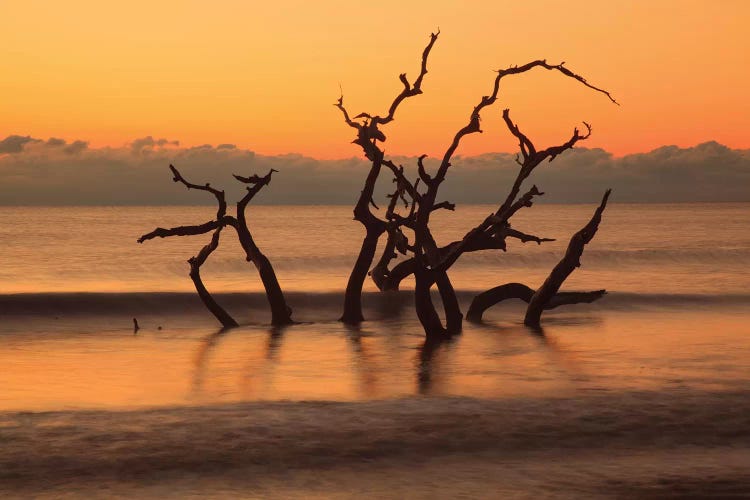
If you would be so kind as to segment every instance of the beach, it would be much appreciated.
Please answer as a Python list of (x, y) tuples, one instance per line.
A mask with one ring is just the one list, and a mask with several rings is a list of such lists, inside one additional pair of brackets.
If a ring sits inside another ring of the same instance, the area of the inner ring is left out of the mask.
[(4, 445), (0, 454), (0, 487), (6, 495), (58, 497), (63, 494), (87, 496), (108, 495), (181, 498), (193, 495), (244, 498), (349, 498), (361, 495), (384, 498), (475, 497), (678, 498), (717, 498), (742, 497), (750, 494), (750, 433), (747, 392), (711, 393), (682, 389), (673, 393), (631, 392), (562, 398), (483, 400), (471, 398), (415, 398), (353, 403), (315, 402), (271, 402), (130, 411), (28, 412), (2, 414), (0, 425)]

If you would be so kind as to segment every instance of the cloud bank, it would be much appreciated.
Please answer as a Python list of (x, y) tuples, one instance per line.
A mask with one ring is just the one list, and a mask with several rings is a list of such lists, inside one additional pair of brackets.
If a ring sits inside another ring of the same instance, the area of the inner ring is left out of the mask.
[[(278, 170), (269, 189), (263, 191), (254, 202), (265, 204), (352, 204), (357, 197), (369, 165), (363, 159), (319, 160), (295, 154), (265, 156), (228, 144), (181, 147), (178, 141), (147, 136), (120, 148), (91, 148), (85, 140), (68, 141), (57, 138), (44, 140), (27, 136), (11, 135), (0, 141), (0, 205), (191, 205), (214, 202), (206, 193), (189, 192), (172, 181), (167, 166), (173, 162), (192, 183), (210, 183), (226, 190), (231, 200), (241, 195), (243, 187), (232, 178), (232, 174), (266, 173), (271, 167)], [(703, 202), (750, 201), (750, 150), (734, 150), (715, 142), (708, 142), (689, 148), (665, 146), (650, 152), (616, 158), (604, 150), (579, 148), (566, 152), (553, 162), (540, 165), (528, 182), (536, 184), (546, 193), (540, 202), (589, 203), (597, 201), (606, 187), (614, 188), (613, 198), (619, 202)], [(498, 203), (506, 193), (517, 171), (513, 153), (491, 153), (472, 157), (457, 157), (441, 190), (443, 198), (458, 203)], [(401, 157), (396, 159), (414, 179), (416, 159)], [(383, 174), (379, 188), (381, 194), (391, 188), (389, 176)]]

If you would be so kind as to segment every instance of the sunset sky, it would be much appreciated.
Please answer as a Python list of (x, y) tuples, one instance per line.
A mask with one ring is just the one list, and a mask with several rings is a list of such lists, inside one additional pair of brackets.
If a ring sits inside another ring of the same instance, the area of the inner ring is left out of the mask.
[(417, 74), (420, 54), (430, 32), (440, 28), (442, 34), (432, 53), (422, 95), (405, 103), (387, 132), (386, 151), (397, 155), (440, 154), (479, 97), (489, 92), (494, 69), (541, 58), (561, 62), (613, 93), (621, 107), (559, 75), (541, 71), (512, 80), (501, 90), (502, 101), (484, 114), (484, 134), (468, 137), (459, 153), (467, 155), (516, 149), (501, 126), (500, 111), (509, 106), (515, 119), (540, 145), (561, 142), (582, 119), (593, 124), (595, 133), (586, 146), (603, 148), (619, 156), (671, 144), (685, 147), (713, 139), (733, 148), (750, 148), (750, 70), (746, 64), (750, 48), (750, 1), (700, 1), (554, 2), (480, 1), (474, 2), (381, 0), (377, 2), (278, 0), (271, 2), (229, 1), (119, 1), (0, 1), (0, 138), (12, 134), (87, 140), (92, 147), (120, 146), (146, 134), (180, 141), (184, 145), (231, 143), (263, 154), (298, 153), (319, 158), (342, 158), (361, 155), (333, 105), (342, 86), (349, 111), (383, 112), (400, 88), (397, 73)]

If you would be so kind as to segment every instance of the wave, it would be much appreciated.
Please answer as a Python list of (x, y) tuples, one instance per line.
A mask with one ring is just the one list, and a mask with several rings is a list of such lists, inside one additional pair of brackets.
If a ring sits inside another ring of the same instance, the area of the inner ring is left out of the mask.
[[(713, 266), (740, 265), (750, 260), (750, 248), (715, 248), (693, 249), (668, 248), (658, 249), (594, 249), (585, 250), (583, 260), (586, 266), (641, 265), (660, 265), (709, 264)], [(466, 265), (486, 265), (527, 268), (539, 266), (545, 268), (549, 268), (558, 262), (564, 253), (567, 241), (541, 247), (512, 247), (506, 252), (499, 251), (471, 252), (462, 256), (460, 262)], [(342, 252), (322, 255), (299, 255), (277, 254), (273, 256), (274, 264), (278, 269), (317, 274), (322, 270), (344, 269), (348, 271), (350, 265), (356, 260), (357, 254)], [(215, 256), (205, 266), (213, 272), (247, 275), (250, 269), (247, 262), (238, 258), (222, 256)], [(186, 273), (184, 261), (168, 263), (164, 268), (165, 274), (182, 276)], [(147, 273), (148, 266), (144, 264), (143, 271)]]
[[(0, 295), (0, 316), (46, 315), (50, 316), (84, 314), (93, 315), (132, 314), (177, 314), (181, 315), (206, 314), (197, 294), (190, 292), (136, 292), (128, 293), (66, 292), (62, 293), (28, 293)], [(602, 310), (619, 310), (633, 308), (696, 308), (746, 307), (750, 302), (750, 293), (703, 294), (632, 293), (614, 291), (592, 304), (582, 304), (574, 307), (590, 308)], [(294, 310), (338, 311), (343, 301), (343, 292), (286, 292), (287, 301)], [(263, 292), (242, 293), (215, 293), (214, 297), (228, 309), (267, 310), (267, 300)], [(390, 306), (411, 306), (413, 301), (413, 294), (409, 289), (396, 292), (367, 292), (362, 295), (365, 306), (384, 311)], [(460, 301), (467, 306), (480, 290), (458, 290), (457, 294)], [(520, 301), (508, 301), (511, 306)]]
[[(311, 470), (319, 473), (334, 470), (356, 475), (352, 463), (368, 467), (393, 463), (392, 473), (403, 467), (421, 478), (407, 482), (410, 488), (419, 486), (426, 460), (461, 459), (459, 464), (480, 465), (487, 460), (510, 461), (538, 457), (537, 479), (553, 473), (561, 480), (572, 481), (571, 470), (549, 469), (561, 460), (577, 460), (595, 454), (587, 465), (602, 475), (613, 467), (600, 467), (623, 455), (639, 454), (642, 472), (644, 453), (673, 453), (672, 458), (691, 464), (697, 450), (747, 450), (750, 446), (750, 400), (746, 391), (719, 393), (696, 391), (670, 392), (616, 392), (601, 394), (580, 394), (574, 398), (554, 397), (489, 400), (466, 398), (416, 398), (353, 403), (343, 402), (261, 402), (121, 411), (77, 411), (0, 413), (3, 441), (0, 451), (0, 486), (27, 487), (40, 484), (79, 486), (89, 480), (99, 485), (102, 480), (161, 481), (173, 474), (191, 477), (212, 476), (239, 469), (253, 472), (248, 477), (260, 477), (280, 471), (284, 480), (296, 480), (291, 471)], [(666, 464), (656, 461), (655, 472), (664, 471)], [(495, 467), (490, 474), (500, 473), (508, 467)], [(725, 456), (721, 467), (732, 466)], [(749, 475), (745, 464), (743, 480)]]
[[(663, 249), (648, 249), (608, 250), (587, 249), (584, 253), (582, 259), (586, 266), (641, 265), (665, 265), (704, 264), (713, 266), (740, 265), (744, 267), (744, 263), (750, 261), (750, 250), (745, 248), (731, 249), (685, 249), (665, 248)], [(479, 265), (492, 264), (510, 267), (548, 267), (557, 263), (564, 253), (564, 247), (556, 250), (539, 250), (535, 248), (531, 251), (527, 251), (511, 249), (507, 252), (492, 252), (470, 253), (462, 256), (461, 262)]]

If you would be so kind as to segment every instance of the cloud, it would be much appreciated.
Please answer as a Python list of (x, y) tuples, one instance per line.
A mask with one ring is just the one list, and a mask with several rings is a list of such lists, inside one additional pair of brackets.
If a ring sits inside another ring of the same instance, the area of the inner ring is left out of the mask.
[(150, 135), (145, 137), (136, 139), (130, 143), (130, 147), (133, 153), (137, 154), (145, 151), (149, 151), (156, 147), (160, 148), (166, 146), (179, 146), (179, 141), (173, 140), (171, 141), (164, 138), (155, 139)]
[(0, 154), (13, 154), (20, 153), (24, 150), (24, 146), (29, 143), (38, 142), (40, 141), (29, 136), (11, 135), (0, 141)]
[[(278, 170), (269, 189), (263, 191), (254, 202), (269, 204), (353, 204), (370, 167), (364, 159), (319, 160), (296, 154), (266, 156), (228, 144), (179, 147), (179, 142), (147, 136), (120, 148), (91, 148), (86, 141), (43, 140), (14, 135), (0, 140), (0, 165), (0, 205), (152, 205), (213, 203), (212, 198), (173, 183), (167, 167), (173, 162), (189, 180), (196, 183), (209, 182), (226, 190), (229, 198), (234, 199), (242, 195), (244, 187), (233, 179), (232, 174), (266, 173), (271, 167)], [(541, 202), (590, 203), (598, 201), (606, 188), (613, 187), (613, 202), (750, 201), (750, 150), (732, 150), (713, 141), (690, 148), (667, 146), (645, 153), (616, 158), (604, 150), (579, 148), (560, 155), (554, 162), (541, 164), (527, 182), (536, 184), (546, 193)], [(519, 169), (511, 153), (490, 153), (472, 157), (456, 157), (441, 190), (440, 200), (446, 199), (458, 203), (500, 203)], [(393, 160), (403, 165), (412, 179), (416, 175), (414, 158), (400, 157)], [(378, 200), (392, 187), (390, 177), (382, 174), (378, 187)], [(435, 169), (437, 159), (427, 159), (427, 167)]]
[(77, 140), (72, 143), (64, 148), (64, 152), (68, 154), (74, 155), (88, 148), (88, 142), (79, 140)]

